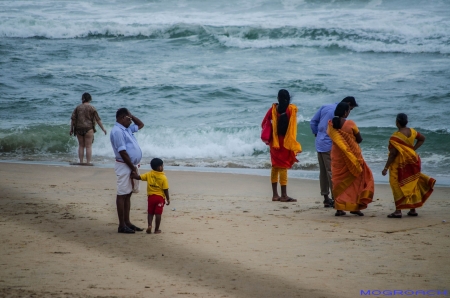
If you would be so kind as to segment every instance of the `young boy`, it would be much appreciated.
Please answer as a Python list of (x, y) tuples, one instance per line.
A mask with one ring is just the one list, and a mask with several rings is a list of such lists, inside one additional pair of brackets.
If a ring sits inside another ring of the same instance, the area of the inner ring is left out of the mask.
[(148, 209), (148, 227), (146, 231), (149, 235), (151, 233), (153, 218), (155, 215), (155, 228), (154, 233), (158, 234), (162, 232), (159, 228), (164, 205), (166, 200), (166, 204), (169, 205), (170, 204), (170, 200), (168, 188), (169, 188), (168, 181), (163, 171), (163, 161), (158, 158), (153, 158), (150, 163), (152, 171), (139, 175), (135, 172), (131, 172), (131, 178), (138, 180), (147, 181)]

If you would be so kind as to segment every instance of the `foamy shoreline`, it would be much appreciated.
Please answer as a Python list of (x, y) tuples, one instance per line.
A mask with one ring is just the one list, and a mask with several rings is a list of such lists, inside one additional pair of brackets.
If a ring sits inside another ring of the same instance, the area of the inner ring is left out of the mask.
[[(250, 175), (270, 177), (270, 169), (241, 168), (207, 167), (174, 166), (165, 166), (166, 171), (194, 172), (203, 173), (218, 173), (229, 174)], [(294, 170), (290, 169), (288, 173), (289, 179), (302, 179), (318, 181), (319, 171), (307, 170)], [(28, 161), (6, 160), (0, 160), (0, 164), (5, 163), (24, 164), (57, 166), (70, 167), (75, 167), (68, 162), (48, 161)], [(388, 180), (388, 176), (382, 176), (379, 172), (372, 170), (374, 178), (376, 184), (384, 185), (389, 184)], [(444, 187), (446, 188), (450, 187), (450, 177), (437, 177), (431, 176), (437, 180), (436, 185), (438, 187)], [(94, 163), (93, 167), (102, 168), (114, 168), (114, 163)], [(150, 170), (150, 166), (147, 164), (142, 164), (141, 167), (144, 170)]]

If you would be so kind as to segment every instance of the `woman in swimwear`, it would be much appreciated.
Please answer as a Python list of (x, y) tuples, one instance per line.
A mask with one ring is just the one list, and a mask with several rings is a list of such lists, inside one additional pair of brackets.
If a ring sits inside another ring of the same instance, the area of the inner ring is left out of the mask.
[(86, 159), (88, 164), (92, 163), (91, 162), (92, 152), (92, 144), (94, 140), (95, 127), (95, 123), (97, 123), (106, 135), (107, 133), (103, 126), (100, 118), (96, 110), (90, 103), (93, 99), (89, 93), (84, 93), (82, 96), (82, 104), (78, 105), (74, 110), (71, 117), (71, 124), (70, 135), (75, 134), (78, 140), (79, 145), (78, 152), (80, 163), (83, 163), (84, 155), (84, 151), (86, 151)]

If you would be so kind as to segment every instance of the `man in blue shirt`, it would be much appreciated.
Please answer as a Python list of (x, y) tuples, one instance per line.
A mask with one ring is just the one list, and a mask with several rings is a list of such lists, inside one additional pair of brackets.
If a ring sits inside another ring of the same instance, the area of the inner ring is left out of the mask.
[[(334, 203), (334, 198), (332, 192), (332, 199), (329, 198), (330, 188), (332, 191), (331, 170), (331, 160), (330, 156), (332, 144), (331, 140), (327, 133), (328, 121), (334, 117), (334, 112), (338, 103), (323, 105), (316, 113), (310, 121), (310, 125), (312, 132), (316, 137), (315, 144), (318, 157), (320, 173), (320, 183), (321, 193), (324, 197), (324, 207), (333, 207)], [(354, 97), (349, 96), (344, 98), (341, 102), (345, 102), (349, 104), (351, 110), (358, 105)]]
[(137, 227), (130, 222), (130, 199), (133, 191), (138, 192), (139, 181), (136, 181), (137, 185), (134, 185), (133, 180), (129, 177), (132, 171), (138, 172), (138, 167), (142, 157), (142, 152), (136, 138), (133, 134), (145, 126), (138, 118), (134, 116), (125, 108), (120, 108), (116, 113), (116, 122), (110, 134), (110, 140), (115, 156), (116, 161), (115, 166), (115, 171), (117, 178), (117, 192), (116, 203), (119, 222), (118, 232), (130, 234), (136, 231), (143, 231), (143, 229)]

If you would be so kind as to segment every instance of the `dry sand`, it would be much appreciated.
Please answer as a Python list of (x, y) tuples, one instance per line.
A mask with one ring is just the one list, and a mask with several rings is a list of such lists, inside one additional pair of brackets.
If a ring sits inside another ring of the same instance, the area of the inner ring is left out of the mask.
[[(118, 234), (115, 201), (115, 175), (113, 169), (90, 167), (66, 167), (0, 163), (0, 297), (284, 297), (361, 297), (360, 290), (448, 290), (450, 282), (450, 260), (448, 255), (450, 244), (449, 188), (437, 188), (417, 218), (387, 219), (386, 215), (393, 210), (393, 199), (388, 185), (376, 185), (374, 201), (365, 212), (365, 217), (350, 216), (334, 217), (334, 210), (322, 207), (318, 181), (290, 179), (288, 189), (290, 195), (298, 199), (297, 203), (271, 202), (271, 189), (269, 177), (211, 173), (165, 171), (169, 180), (172, 205), (165, 207), (161, 228), (164, 233), (157, 235), (142, 232), (131, 235)], [(146, 227), (146, 191), (132, 196), (131, 219), (137, 226)]]

